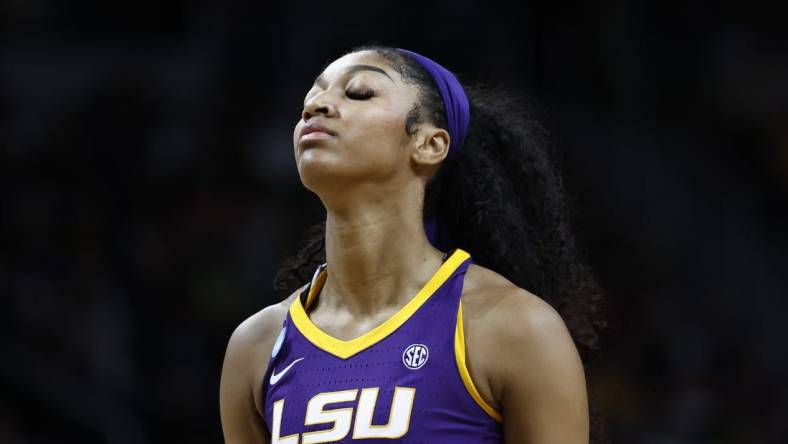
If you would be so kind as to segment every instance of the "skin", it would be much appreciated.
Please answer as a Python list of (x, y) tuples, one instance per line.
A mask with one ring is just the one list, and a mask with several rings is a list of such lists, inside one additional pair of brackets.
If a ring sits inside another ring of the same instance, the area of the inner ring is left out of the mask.
[[(305, 97), (304, 108), (294, 130), (294, 156), (302, 183), (320, 197), (327, 211), (326, 254), (331, 271), (309, 315), (314, 325), (330, 335), (346, 341), (360, 336), (386, 320), (404, 306), (441, 265), (442, 255), (426, 238), (421, 216), (425, 185), (447, 155), (450, 138), (445, 130), (421, 123), (412, 135), (405, 134), (406, 115), (417, 101), (416, 87), (403, 81), (382, 56), (366, 51), (345, 55), (328, 66)], [(462, 297), (467, 359), (470, 375), (482, 397), (502, 414), (505, 443), (588, 443), (589, 426), (586, 382), (579, 354), (560, 315), (541, 298), (515, 285), (492, 270), (472, 264), (466, 273)], [(240, 324), (231, 336), (225, 356), (220, 387), (220, 409), (225, 441), (232, 444), (268, 443), (270, 438), (262, 419), (261, 384), (273, 344), (288, 309), (301, 288), (284, 301), (261, 310)], [(301, 127), (314, 121), (337, 133), (334, 137), (306, 140), (300, 138)], [(372, 90), (372, 96), (361, 99), (357, 93)], [(356, 68), (360, 65), (370, 66), (386, 72)]]

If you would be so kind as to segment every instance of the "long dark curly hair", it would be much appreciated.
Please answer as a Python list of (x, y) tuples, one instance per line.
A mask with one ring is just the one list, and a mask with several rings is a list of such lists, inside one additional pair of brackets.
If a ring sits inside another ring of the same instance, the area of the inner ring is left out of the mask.
[[(464, 145), (456, 157), (443, 162), (438, 171), (427, 184), (423, 209), (425, 220), (436, 219), (442, 232), (451, 243), (448, 247), (459, 247), (469, 252), (476, 263), (497, 272), (518, 286), (536, 294), (553, 306), (562, 316), (577, 346), (585, 367), (587, 380), (591, 380), (590, 364), (599, 354), (599, 332), (607, 326), (604, 314), (604, 293), (586, 262), (573, 232), (574, 213), (566, 192), (556, 149), (542, 125), (522, 106), (518, 97), (511, 92), (486, 86), (463, 84), (471, 106), (469, 128)], [(427, 122), (441, 128), (447, 128), (442, 98), (430, 74), (417, 62), (393, 48), (379, 45), (364, 45), (351, 51), (371, 50), (384, 57), (405, 80), (419, 89), (419, 101), (406, 118), (406, 133), (413, 134), (416, 123)], [(325, 262), (325, 219), (310, 228), (303, 241), (277, 272), (274, 282), (275, 289), (281, 297), (287, 296), (307, 282), (317, 266)], [(590, 396), (591, 426), (591, 443), (600, 444), (608, 441), (604, 421)]]

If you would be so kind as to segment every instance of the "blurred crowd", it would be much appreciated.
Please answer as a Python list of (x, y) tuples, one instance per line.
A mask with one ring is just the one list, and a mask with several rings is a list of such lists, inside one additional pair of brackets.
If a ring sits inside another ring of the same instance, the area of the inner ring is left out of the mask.
[[(325, 217), (318, 199), (301, 185), (293, 161), (292, 133), (304, 95), (324, 64), (352, 47), (375, 40), (423, 52), (467, 77), (485, 78), (527, 94), (563, 154), (567, 181), (580, 216), (577, 231), (587, 248), (589, 260), (609, 294), (610, 324), (589, 390), (609, 417), (611, 438), (625, 444), (783, 443), (788, 433), (788, 355), (785, 351), (788, 273), (788, 10), (776, 11), (755, 4), (672, 7), (628, 2), (578, 7), (524, 4), (503, 10), (481, 2), (461, 2), (451, 8), (423, 5), (417, 11), (399, 3), (361, 10), (351, 16), (337, 4), (218, 6), (210, 2), (129, 3), (8, 1), (0, 6), (5, 25), (0, 31), (0, 165), (1, 189), (0, 309), (0, 443), (82, 442), (87, 443), (218, 442), (221, 438), (218, 408), (218, 381), (226, 340), (239, 321), (284, 296), (273, 291), (273, 275), (307, 227)], [(415, 16), (446, 18), (419, 32)]]

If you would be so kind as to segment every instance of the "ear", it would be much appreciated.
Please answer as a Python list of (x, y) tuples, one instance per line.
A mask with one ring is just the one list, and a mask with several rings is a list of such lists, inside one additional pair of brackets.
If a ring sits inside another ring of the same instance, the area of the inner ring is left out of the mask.
[(412, 160), (418, 165), (428, 166), (438, 164), (446, 158), (450, 142), (450, 137), (447, 131), (443, 129), (430, 126), (422, 126), (418, 131), (420, 133), (411, 155)]

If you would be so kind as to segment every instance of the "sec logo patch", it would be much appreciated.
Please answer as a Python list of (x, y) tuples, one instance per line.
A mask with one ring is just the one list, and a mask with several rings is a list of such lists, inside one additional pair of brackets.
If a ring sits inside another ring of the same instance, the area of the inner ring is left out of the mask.
[(427, 346), (423, 344), (412, 344), (405, 349), (402, 356), (403, 364), (410, 369), (418, 369), (425, 365), (429, 356), (429, 352)]

